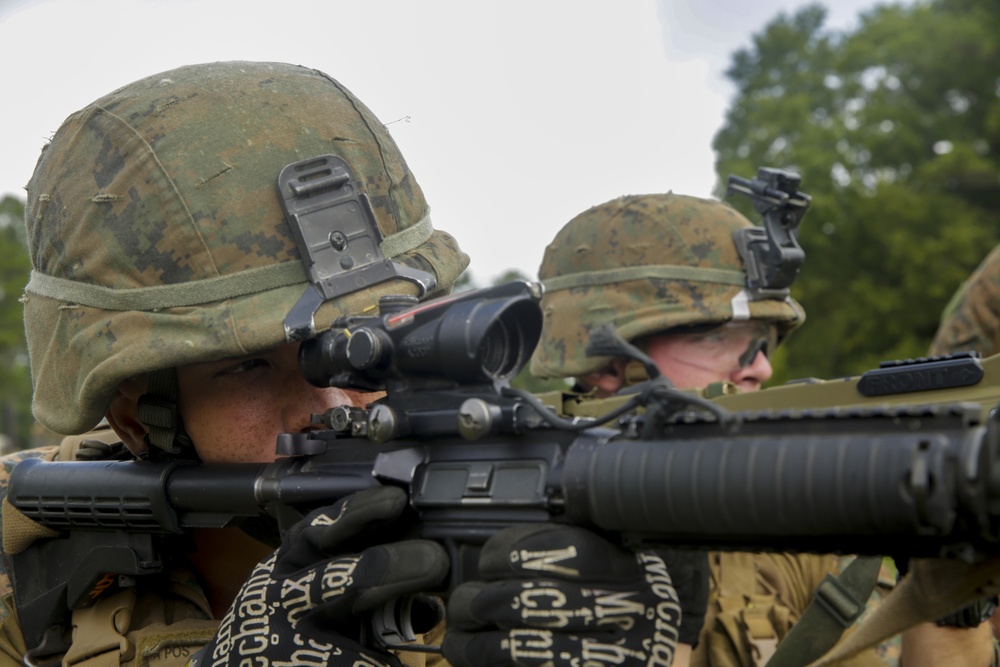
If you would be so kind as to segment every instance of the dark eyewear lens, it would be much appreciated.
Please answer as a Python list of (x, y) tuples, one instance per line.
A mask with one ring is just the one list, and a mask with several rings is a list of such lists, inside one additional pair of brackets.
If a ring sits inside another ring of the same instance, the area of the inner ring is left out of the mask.
[(763, 352), (765, 356), (769, 358), (775, 349), (777, 344), (777, 328), (772, 324), (768, 324), (763, 332), (755, 334), (751, 339), (747, 348), (739, 358), (739, 363), (741, 368), (746, 368), (753, 364), (758, 352)]

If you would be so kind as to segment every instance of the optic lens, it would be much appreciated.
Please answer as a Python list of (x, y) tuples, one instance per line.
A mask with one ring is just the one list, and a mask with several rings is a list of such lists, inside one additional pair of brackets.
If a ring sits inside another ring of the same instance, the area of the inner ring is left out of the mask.
[(517, 350), (511, 343), (512, 336), (504, 320), (500, 319), (489, 327), (480, 344), (478, 354), (483, 371), (492, 379), (504, 379), (513, 369)]

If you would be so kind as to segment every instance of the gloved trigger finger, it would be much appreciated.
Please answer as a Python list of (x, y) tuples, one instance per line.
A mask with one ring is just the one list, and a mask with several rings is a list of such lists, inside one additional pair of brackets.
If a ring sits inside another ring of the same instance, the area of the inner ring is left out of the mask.
[(410, 540), (371, 547), (362, 552), (360, 565), (354, 577), (358, 593), (352, 608), (355, 613), (374, 609), (395, 598), (429, 592), (439, 586), (449, 571), (450, 563), (446, 552), (442, 546), (435, 542), (427, 540)]
[(380, 486), (354, 493), (342, 499), (332, 506), (315, 510), (302, 520), (301, 537), (307, 539), (323, 553), (331, 555), (344, 550), (344, 546), (373, 528), (379, 528), (398, 518), (407, 505), (408, 499), (404, 490), (391, 486)]

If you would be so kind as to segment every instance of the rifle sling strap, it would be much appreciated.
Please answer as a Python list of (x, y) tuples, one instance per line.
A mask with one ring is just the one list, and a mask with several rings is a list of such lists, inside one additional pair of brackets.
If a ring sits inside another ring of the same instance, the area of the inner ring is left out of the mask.
[(814, 598), (801, 617), (778, 646), (777, 650), (767, 663), (767, 667), (791, 667), (808, 664), (825, 654), (838, 640), (846, 629), (863, 613), (867, 601), (876, 585), (882, 558), (874, 556), (858, 556), (838, 575), (828, 574), (814, 593)]
[(991, 556), (970, 564), (958, 558), (944, 559), (915, 559), (911, 561), (909, 573), (900, 580), (891, 594), (885, 597), (881, 605), (850, 634), (846, 636), (819, 660), (810, 663), (810, 667), (824, 667), (837, 663), (923, 622), (930, 622), (987, 595), (996, 594), (1000, 589), (1000, 556)]

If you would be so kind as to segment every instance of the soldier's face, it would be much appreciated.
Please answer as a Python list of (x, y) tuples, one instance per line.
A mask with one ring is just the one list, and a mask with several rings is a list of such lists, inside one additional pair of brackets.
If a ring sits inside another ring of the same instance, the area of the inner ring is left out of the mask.
[(183, 423), (201, 459), (206, 462), (267, 462), (275, 460), (275, 445), (278, 434), (304, 432), (321, 428), (310, 422), (311, 413), (321, 413), (331, 407), (342, 405), (364, 406), (380, 395), (330, 388), (318, 388), (311, 385), (302, 377), (297, 364), (298, 343), (283, 345), (265, 352), (227, 360), (188, 365), (177, 369), (178, 387), (178, 405)]
[(774, 349), (776, 336), (775, 325), (761, 322), (732, 322), (706, 332), (678, 334), (674, 333), (655, 335), (645, 338), (645, 350), (663, 374), (678, 388), (701, 388), (713, 382), (729, 381), (737, 385), (741, 391), (755, 391), (774, 374), (766, 352)]

